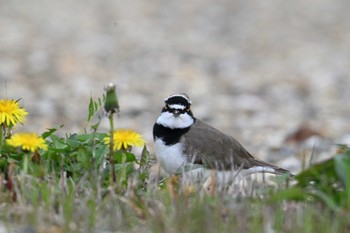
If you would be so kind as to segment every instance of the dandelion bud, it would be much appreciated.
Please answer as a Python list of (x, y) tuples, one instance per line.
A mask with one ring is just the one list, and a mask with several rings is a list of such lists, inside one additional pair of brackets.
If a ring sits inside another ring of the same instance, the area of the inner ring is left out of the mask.
[(116, 88), (114, 84), (110, 83), (105, 87), (106, 93), (106, 98), (104, 108), (107, 113), (112, 113), (119, 112), (119, 105), (116, 92)]

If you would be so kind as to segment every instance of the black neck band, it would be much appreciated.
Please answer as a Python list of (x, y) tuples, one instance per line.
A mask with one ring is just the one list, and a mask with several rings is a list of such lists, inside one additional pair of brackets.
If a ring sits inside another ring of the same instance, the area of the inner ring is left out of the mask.
[(186, 127), (188, 128), (174, 129), (168, 128), (160, 124), (156, 123), (153, 128), (153, 137), (155, 141), (158, 138), (162, 139), (164, 141), (165, 145), (173, 145), (179, 142), (182, 135), (186, 133), (190, 128), (192, 126)]

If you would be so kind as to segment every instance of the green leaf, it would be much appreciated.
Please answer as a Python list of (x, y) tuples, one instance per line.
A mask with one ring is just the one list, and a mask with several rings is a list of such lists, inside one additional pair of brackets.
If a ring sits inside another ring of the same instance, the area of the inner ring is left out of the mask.
[(339, 210), (339, 205), (338, 205), (334, 196), (330, 195), (327, 193), (323, 192), (319, 190), (313, 190), (311, 194), (319, 198), (331, 209), (337, 211)]
[(94, 102), (94, 114), (97, 112), (99, 107), (97, 106), (99, 106), (97, 102)]
[(136, 161), (136, 156), (132, 153), (128, 153), (127, 151), (126, 155), (127, 159), (126, 161), (128, 162), (132, 162)]
[(309, 185), (310, 182), (314, 182), (319, 183), (323, 178), (328, 179), (332, 179), (332, 180), (336, 179), (336, 175), (334, 167), (334, 159), (330, 159), (323, 162), (316, 164), (313, 165), (307, 169), (303, 171), (297, 175), (295, 177), (298, 182), (298, 184), (304, 187)]
[[(104, 101), (103, 102), (99, 96), (98, 101), (99, 106), (102, 106)], [(105, 95), (102, 96), (105, 97)]]
[(77, 161), (85, 165), (86, 165), (87, 162), (90, 161), (91, 155), (91, 153), (87, 152), (89, 151), (84, 148), (80, 148), (78, 151), (77, 156)]
[[(115, 161), (117, 163), (129, 162), (133, 162), (136, 161), (136, 156), (132, 153), (120, 151), (114, 153)], [(125, 158), (122, 157), (125, 156)], [(124, 162), (123, 160), (124, 158)]]
[(344, 206), (349, 209), (350, 207), (350, 156), (347, 154), (342, 154), (340, 155), (335, 157), (335, 167), (337, 174), (338, 174), (342, 184), (344, 185), (344, 189), (342, 193), (341, 198), (342, 205), (346, 205)]
[(96, 124), (91, 125), (91, 129), (93, 130), (97, 130), (99, 126), (100, 122), (99, 120)]
[(75, 148), (80, 147), (82, 143), (78, 140), (75, 138), (69, 137), (71, 138), (66, 139), (66, 141), (67, 145), (68, 145), (73, 148)]
[(335, 169), (339, 177), (344, 185), (349, 189), (350, 189), (350, 156), (349, 156), (345, 154), (340, 154), (342, 155), (339, 155), (334, 158), (335, 162)]
[(64, 150), (68, 147), (67, 144), (66, 144), (64, 139), (60, 138), (59, 137), (55, 135), (51, 135), (50, 137), (52, 140), (53, 147), (60, 150)]
[(96, 139), (102, 142), (103, 142), (104, 138), (108, 136), (108, 134), (106, 133), (96, 133), (95, 136)]
[(90, 98), (88, 108), (88, 118), (87, 120), (89, 123), (95, 112), (94, 109), (94, 102), (91, 96)]
[[(88, 117), (87, 122), (88, 124), (95, 115), (103, 106), (103, 102), (102, 102), (100, 97), (96, 100), (98, 101), (96, 101), (92, 99), (94, 98), (90, 97), (88, 108)], [(103, 99), (105, 99), (105, 95), (103, 95)]]
[(302, 188), (298, 187), (292, 187), (294, 188), (284, 189), (286, 190), (281, 190), (272, 195), (271, 200), (273, 201), (277, 201), (290, 200), (299, 201), (303, 201), (306, 199), (307, 195), (307, 194)]
[(148, 152), (147, 148), (145, 144), (141, 154), (140, 163), (140, 167), (144, 167), (148, 165), (147, 164), (149, 160), (149, 150)]
[(62, 128), (64, 126), (63, 124), (58, 127), (56, 128), (50, 128), (45, 132), (41, 135), (43, 139), (44, 138), (45, 139), (50, 136), (58, 130)]
[(82, 169), (82, 165), (79, 163), (69, 163), (71, 164), (67, 164), (66, 167), (67, 171), (74, 172), (80, 172)]
[(125, 170), (126, 174), (127, 175), (131, 174), (134, 170), (134, 168), (133, 163), (127, 163), (123, 164), (115, 164), (115, 167), (116, 171), (122, 172), (121, 171)]
[(108, 153), (109, 149), (106, 145), (102, 144), (100, 145), (98, 145), (95, 150), (95, 157), (97, 165), (100, 165), (102, 163), (104, 158), (107, 153)]

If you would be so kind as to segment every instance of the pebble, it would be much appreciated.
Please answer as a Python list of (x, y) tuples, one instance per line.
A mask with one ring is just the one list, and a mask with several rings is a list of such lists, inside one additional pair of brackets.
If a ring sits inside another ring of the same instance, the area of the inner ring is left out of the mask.
[[(183, 0), (170, 2), (151, 1), (135, 1), (131, 5), (112, 0), (79, 2), (71, 0), (43, 3), (39, 1), (23, 2), (5, 1), (0, 9), (0, 82), (1, 98), (22, 98), (21, 103), (30, 114), (27, 123), (15, 130), (21, 131), (26, 130), (41, 132), (48, 128), (63, 124), (62, 135), (68, 132), (81, 132), (87, 117), (87, 108), (90, 97), (96, 98), (102, 96), (104, 86), (111, 82), (116, 83), (121, 107), (120, 117), (116, 121), (117, 127), (132, 127), (144, 135), (152, 152), (152, 126), (162, 107), (163, 99), (173, 92), (185, 92), (193, 99), (193, 111), (202, 119), (237, 138), (257, 157), (274, 161), (298, 171), (299, 154), (306, 148), (310, 150), (314, 144), (313, 140), (294, 145), (294, 154), (284, 155), (284, 139), (302, 123), (307, 122), (322, 130), (324, 138), (335, 143), (349, 143), (350, 126), (347, 121), (350, 111), (348, 107), (350, 80), (349, 40), (348, 25), (350, 14), (342, 1), (337, 2), (322, 0), (312, 7), (305, 7), (305, 2), (301, 0), (280, 3), (275, 1), (252, 2), (248, 1), (210, 0), (188, 2)], [(323, 141), (317, 144), (323, 154), (332, 153), (334, 146)], [(109, 130), (107, 124), (99, 130)], [(271, 156), (271, 151), (281, 156)]]

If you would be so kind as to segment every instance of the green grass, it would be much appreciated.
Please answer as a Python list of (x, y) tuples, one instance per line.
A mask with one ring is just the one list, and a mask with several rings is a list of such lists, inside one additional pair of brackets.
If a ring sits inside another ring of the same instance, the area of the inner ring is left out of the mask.
[(337, 213), (319, 203), (303, 203), (291, 201), (284, 201), (280, 202), (253, 198), (242, 198), (238, 200), (224, 193), (214, 196), (207, 194), (193, 193), (189, 194), (179, 193), (175, 196), (167, 189), (156, 189), (136, 194), (137, 190), (131, 188), (123, 194), (118, 194), (107, 189), (98, 190), (96, 183), (89, 179), (82, 177), (75, 182), (67, 180), (66, 183), (56, 179), (44, 181), (25, 176), (18, 175), (19, 185), (17, 201), (12, 203), (10, 194), (3, 190), (2, 194), (1, 215), (1, 221), (7, 225), (9, 230), (19, 228), (32, 228), (41, 232), (48, 232), (51, 228), (57, 232), (207, 232), (272, 232), (302, 232), (346, 232), (350, 228), (348, 217), (343, 213)]
[[(98, 170), (94, 176), (87, 170), (79, 176), (71, 177), (54, 172), (48, 173), (42, 178), (19, 172), (13, 182), (17, 201), (13, 201), (13, 194), (4, 185), (1, 189), (0, 221), (8, 228), (9, 232), (13, 232), (17, 229), (31, 228), (39, 232), (169, 232), (293, 232), (347, 232), (350, 228), (348, 209), (344, 208), (340, 211), (336, 211), (324, 202), (315, 200), (292, 200), (295, 196), (293, 191), (296, 186), (279, 190), (272, 190), (262, 186), (259, 197), (239, 197), (233, 193), (219, 192), (209, 193), (197, 187), (184, 187), (178, 184), (174, 178), (165, 181), (165, 185), (151, 183), (144, 185), (139, 184), (140, 179), (136, 171), (128, 179), (128, 185), (121, 189), (106, 184), (103, 170)], [(285, 195), (291, 190), (291, 194)]]
[[(350, 150), (346, 145), (341, 145), (338, 153), (334, 158), (312, 166), (296, 176), (292, 185), (285, 187), (282, 176), (278, 182), (278, 188), (265, 185), (249, 184), (245, 189), (247, 195), (241, 195), (241, 190), (220, 190), (216, 189), (204, 190), (201, 185), (182, 185), (177, 177), (171, 177), (163, 180), (150, 177), (150, 168), (154, 160), (145, 147), (141, 155), (136, 156), (129, 150), (110, 151), (111, 145), (105, 145), (102, 139), (108, 136), (105, 132), (98, 132), (100, 116), (98, 122), (93, 124), (89, 133), (69, 134), (64, 137), (58, 136), (57, 132), (61, 127), (49, 129), (42, 134), (48, 145), (48, 150), (39, 150), (33, 153), (8, 146), (5, 141), (10, 130), (5, 128), (2, 135), (0, 163), (0, 228), (6, 228), (8, 232), (135, 232), (177, 233), (220, 232), (252, 233), (271, 232), (293, 233), (308, 232), (313, 233), (350, 232)], [(104, 98), (97, 101), (90, 100), (88, 122), (103, 108)], [(111, 179), (114, 171), (115, 179)], [(115, 166), (110, 166), (112, 160)]]

